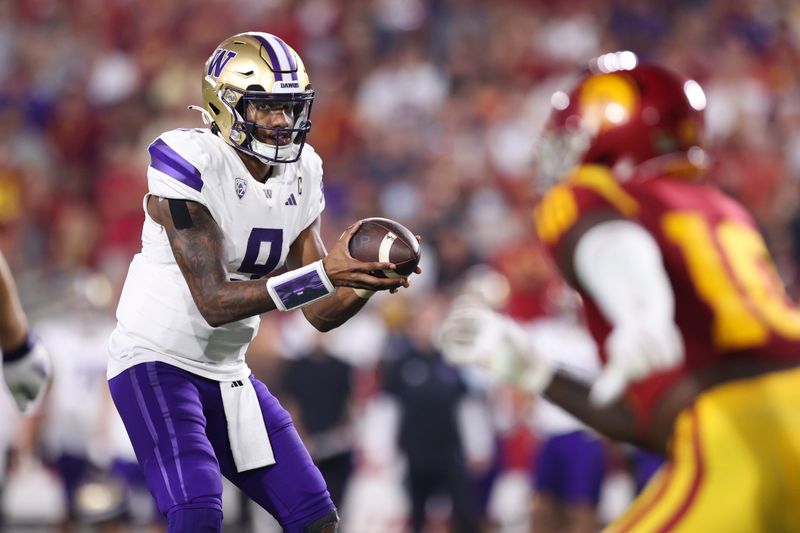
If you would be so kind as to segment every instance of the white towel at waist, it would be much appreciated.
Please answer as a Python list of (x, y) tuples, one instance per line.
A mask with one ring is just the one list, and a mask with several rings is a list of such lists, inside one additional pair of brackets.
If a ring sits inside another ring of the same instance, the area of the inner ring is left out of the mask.
[(246, 379), (234, 381), (220, 382), (221, 393), (225, 415), (227, 420), (228, 435), (234, 461), (239, 472), (275, 464), (275, 459), (256, 392), (250, 380)]

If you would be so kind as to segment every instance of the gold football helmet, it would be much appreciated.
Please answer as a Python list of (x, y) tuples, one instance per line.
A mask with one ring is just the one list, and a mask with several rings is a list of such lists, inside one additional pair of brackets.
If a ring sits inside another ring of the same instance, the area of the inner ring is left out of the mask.
[[(249, 32), (235, 35), (222, 42), (207, 61), (204, 68), (202, 90), (204, 108), (190, 107), (202, 111), (205, 120), (218, 135), (233, 147), (256, 157), (264, 163), (290, 163), (298, 160), (311, 126), (310, 113), (314, 95), (304, 64), (298, 54), (276, 35), (260, 32)], [(288, 127), (267, 127), (248, 120), (246, 110), (249, 105), (259, 110), (282, 111)]]

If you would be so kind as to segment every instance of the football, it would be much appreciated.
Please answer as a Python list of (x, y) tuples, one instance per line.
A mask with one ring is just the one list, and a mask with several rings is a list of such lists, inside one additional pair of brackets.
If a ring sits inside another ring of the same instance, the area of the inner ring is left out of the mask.
[(349, 251), (352, 257), (358, 260), (367, 262), (378, 261), (386, 261), (394, 263), (396, 267), (395, 271), (388, 270), (372, 273), (379, 277), (407, 277), (415, 271), (420, 259), (420, 245), (413, 232), (398, 222), (389, 219), (378, 217), (362, 219), (359, 229), (352, 237), (349, 243)]

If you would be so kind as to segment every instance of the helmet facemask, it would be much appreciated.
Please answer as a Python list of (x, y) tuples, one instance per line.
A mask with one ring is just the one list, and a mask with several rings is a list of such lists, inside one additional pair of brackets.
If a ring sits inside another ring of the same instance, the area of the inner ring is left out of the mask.
[[(227, 106), (234, 119), (229, 136), (235, 147), (267, 164), (290, 163), (298, 160), (311, 126), (310, 115), (314, 94), (310, 88), (303, 92), (268, 93), (259, 86), (250, 86), (245, 92), (231, 87), (225, 88), (220, 96), (220, 101)], [(246, 120), (258, 114), (272, 115), (282, 113), (283, 120), (271, 119), (279, 124), (272, 126), (260, 124), (254, 120)]]
[(578, 166), (591, 141), (590, 136), (585, 130), (579, 129), (575, 131), (562, 130), (545, 132), (540, 138), (538, 142), (535, 155), (536, 180), (536, 188), (539, 192), (543, 192), (567, 175), (569, 171)]

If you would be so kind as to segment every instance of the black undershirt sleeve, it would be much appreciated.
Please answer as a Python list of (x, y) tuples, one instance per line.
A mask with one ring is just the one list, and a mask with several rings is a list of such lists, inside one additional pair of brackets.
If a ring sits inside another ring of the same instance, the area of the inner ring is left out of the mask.
[(186, 229), (190, 229), (193, 225), (190, 213), (185, 200), (181, 199), (168, 199), (169, 207), (173, 222), (175, 228), (179, 230)]

